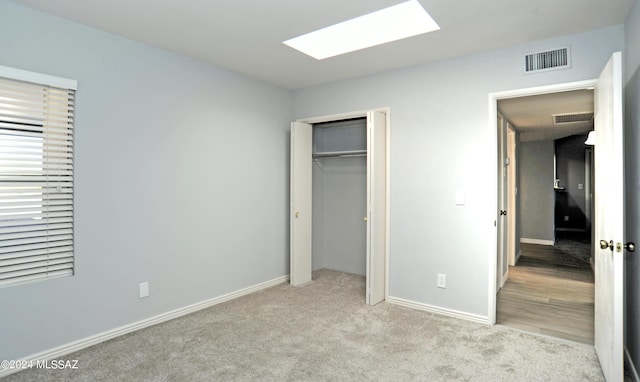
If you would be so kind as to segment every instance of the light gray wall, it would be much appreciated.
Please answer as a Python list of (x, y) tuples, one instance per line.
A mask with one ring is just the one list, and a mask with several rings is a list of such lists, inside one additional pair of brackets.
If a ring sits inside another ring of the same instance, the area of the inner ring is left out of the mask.
[[(115, 328), (288, 274), (288, 210), (289, 126), (292, 116), (292, 93), (210, 65), (40, 13), (0, 0), (0, 64), (78, 80), (76, 112), (75, 200), (76, 276), (0, 289), (0, 359), (18, 359)], [(138, 282), (150, 282), (150, 297), (138, 300)]]
[[(295, 91), (294, 110), (297, 119), (381, 107), (390, 107), (390, 162), (390, 296), (487, 317), (489, 256), (494, 259), (496, 210), (492, 207), (497, 199), (495, 179), (496, 137), (495, 124), (489, 123), (488, 94), (492, 92), (550, 84), (596, 78), (612, 53), (623, 48), (623, 26), (609, 28), (426, 65)], [(567, 45), (572, 47), (573, 64), (571, 69), (531, 75), (522, 75), (522, 55), (527, 52)], [(455, 190), (465, 190), (466, 206), (455, 206)], [(436, 284), (438, 272), (447, 274), (447, 289), (439, 289)]]
[(313, 259), (314, 269), (323, 268), (362, 275), (366, 274), (366, 226), (362, 220), (366, 214), (366, 157), (359, 157), (337, 158), (314, 159), (313, 190)]
[(554, 175), (554, 140), (522, 142), (520, 143), (520, 192), (521, 238), (533, 239), (550, 241), (554, 241), (554, 210), (555, 196), (553, 187)]
[[(626, 90), (625, 125), (625, 157), (626, 177), (625, 181), (626, 199), (626, 240), (640, 244), (640, 106), (640, 2), (636, 0), (633, 4), (625, 25), (625, 39), (626, 44), (625, 57)], [(636, 369), (640, 372), (640, 323), (638, 319), (640, 315), (640, 256), (638, 250), (633, 254), (627, 254), (625, 258), (626, 262), (626, 345)]]

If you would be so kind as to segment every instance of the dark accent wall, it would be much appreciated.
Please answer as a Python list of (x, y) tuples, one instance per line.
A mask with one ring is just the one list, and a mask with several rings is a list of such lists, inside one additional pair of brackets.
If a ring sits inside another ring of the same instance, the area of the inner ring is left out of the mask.
[(522, 142), (520, 146), (520, 162), (519, 171), (520, 187), (519, 191), (520, 199), (521, 230), (520, 232), (521, 238), (549, 241), (554, 241), (553, 223), (554, 199), (553, 181), (554, 171), (553, 164), (554, 142), (547, 139), (547, 141)]
[(566, 137), (555, 141), (556, 171), (556, 177), (559, 181), (559, 185), (562, 189), (556, 191), (555, 216), (556, 231), (565, 229), (574, 230), (586, 229), (588, 221), (590, 221), (589, 213), (586, 207), (585, 188), (586, 184), (585, 169), (585, 147), (586, 134)]

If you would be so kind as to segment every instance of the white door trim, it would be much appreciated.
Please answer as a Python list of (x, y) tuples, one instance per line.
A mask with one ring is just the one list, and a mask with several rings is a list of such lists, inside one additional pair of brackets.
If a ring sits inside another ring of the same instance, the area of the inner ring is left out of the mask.
[(357, 111), (303, 118), (296, 119), (295, 122), (300, 122), (312, 124), (316, 123), (329, 122), (343, 119), (360, 118), (366, 118), (368, 112), (383, 112), (386, 116), (386, 148), (385, 152), (386, 174), (385, 178), (386, 198), (385, 203), (386, 205), (385, 218), (385, 279), (384, 285), (385, 301), (389, 296), (389, 260), (390, 246), (389, 242), (390, 222), (390, 127), (390, 107), (382, 107)]
[[(597, 79), (591, 79), (589, 80), (556, 84), (527, 88), (488, 93), (488, 99), (489, 115), (487, 132), (489, 139), (491, 152), (493, 156), (492, 162), (497, 169), (499, 162), (497, 141), (496, 134), (496, 128), (498, 121), (497, 104), (498, 100), (519, 97), (587, 89), (593, 89), (597, 83)], [(493, 171), (492, 174), (493, 179), (489, 179), (491, 183), (495, 185), (488, 206), (487, 214), (491, 230), (487, 235), (494, 240), (489, 240), (488, 257), (488, 323), (492, 325), (496, 323), (496, 307), (497, 301), (496, 296), (497, 290), (496, 286), (498, 249), (497, 246), (498, 235), (497, 224), (498, 202), (498, 186), (497, 171)]]
[(507, 120), (507, 155), (510, 161), (508, 167), (508, 173), (509, 173), (507, 186), (508, 200), (508, 213), (507, 217), (508, 223), (508, 233), (507, 260), (509, 266), (514, 266), (516, 262), (516, 242), (518, 238), (516, 236), (517, 232), (516, 227), (518, 211), (516, 201), (517, 195), (516, 191), (517, 177), (517, 170), (518, 163), (516, 151), (517, 152), (516, 132), (513, 126)]

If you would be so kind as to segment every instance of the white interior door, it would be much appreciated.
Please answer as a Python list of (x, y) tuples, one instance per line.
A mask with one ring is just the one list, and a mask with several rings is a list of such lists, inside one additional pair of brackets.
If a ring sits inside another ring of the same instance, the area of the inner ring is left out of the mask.
[(623, 381), (623, 297), (624, 293), (623, 276), (623, 266), (624, 252), (623, 241), (624, 227), (623, 158), (622, 72), (621, 53), (615, 52), (600, 75), (595, 91), (595, 119), (596, 143), (594, 149), (595, 163), (595, 237), (598, 242), (603, 240), (605, 244), (610, 242), (611, 246), (603, 249), (596, 242), (595, 267), (595, 347), (606, 381)]
[(297, 122), (293, 122), (291, 126), (290, 193), (290, 281), (292, 285), (299, 285), (311, 281), (312, 263), (312, 147), (313, 137), (311, 124)]
[(367, 242), (366, 248), (367, 256), (367, 271), (366, 300), (367, 304), (374, 305), (385, 299), (386, 211), (386, 115), (381, 112), (367, 112), (367, 119)]

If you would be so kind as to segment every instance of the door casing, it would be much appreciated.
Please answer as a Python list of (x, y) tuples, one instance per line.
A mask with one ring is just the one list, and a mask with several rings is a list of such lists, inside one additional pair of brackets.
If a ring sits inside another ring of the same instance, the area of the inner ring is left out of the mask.
[[(595, 183), (596, 188), (593, 229), (597, 236), (592, 241), (592, 249), (600, 238), (605, 244), (604, 250), (596, 249), (594, 332), (596, 352), (606, 380), (619, 380), (623, 379), (624, 349), (624, 303), (623, 299), (624, 293), (624, 199), (623, 153), (624, 149), (622, 71), (621, 52), (614, 52), (598, 78), (591, 80), (489, 94), (490, 117), (489, 126), (497, 126), (497, 101), (501, 99), (553, 93), (575, 90), (595, 89), (594, 99), (596, 142), (596, 147), (594, 151)], [(496, 315), (496, 294), (495, 283), (489, 282), (489, 322), (495, 325)], [(496, 270), (497, 251), (495, 256), (489, 256), (489, 271)], [(609, 244), (610, 250), (605, 246), (610, 238)], [(496, 178), (494, 184), (499, 184)]]
[(511, 227), (511, 216), (513, 213), (510, 206), (510, 196), (509, 189), (511, 178), (510, 170), (513, 166), (510, 165), (508, 161), (509, 156), (508, 145), (508, 130), (509, 122), (499, 113), (497, 130), (498, 142), (498, 208), (506, 213), (506, 215), (499, 214), (497, 219), (498, 237), (497, 283), (496, 290), (500, 290), (504, 285), (508, 277), (509, 268), (508, 270), (509, 260), (508, 255), (510, 251), (509, 244), (509, 234)]
[(507, 217), (508, 225), (507, 234), (508, 238), (507, 243), (507, 260), (509, 266), (514, 266), (517, 260), (516, 248), (517, 232), (516, 228), (518, 211), (516, 201), (517, 194), (516, 185), (517, 172), (516, 170), (518, 165), (517, 154), (516, 132), (509, 122), (507, 125), (507, 156), (509, 159), (507, 185), (508, 213)]
[[(498, 124), (498, 117), (497, 106), (498, 100), (512, 98), (554, 93), (577, 90), (592, 89), (597, 85), (597, 79), (564, 83), (489, 93), (489, 114), (488, 127), (490, 136), (493, 138), (489, 144), (493, 145), (490, 152), (494, 153), (493, 161), (498, 169), (499, 159), (498, 139), (496, 139), (496, 127)], [(488, 315), (487, 320), (490, 325), (496, 324), (497, 287), (496, 283), (498, 262), (498, 224), (499, 218), (498, 191), (498, 171), (491, 175), (495, 178), (489, 180), (492, 184), (496, 184), (495, 193), (491, 199), (491, 203), (486, 204), (488, 207), (487, 216), (494, 216), (494, 221), (489, 225), (491, 232), (487, 235), (496, 239), (489, 241), (488, 272)]]

